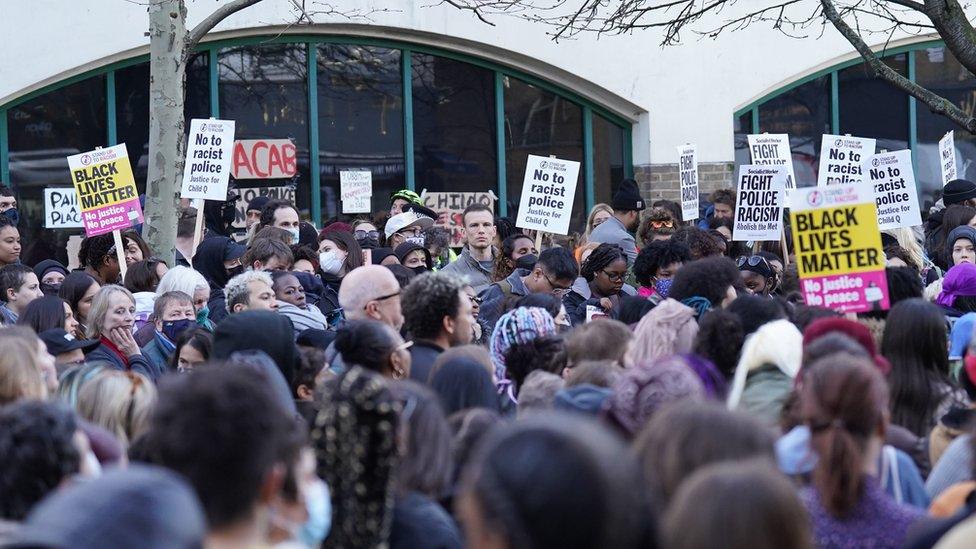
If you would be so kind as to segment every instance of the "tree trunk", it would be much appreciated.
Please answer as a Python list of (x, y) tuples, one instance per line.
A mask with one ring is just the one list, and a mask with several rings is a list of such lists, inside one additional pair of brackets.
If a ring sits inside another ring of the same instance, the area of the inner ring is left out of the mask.
[(150, 38), (150, 73), (149, 92), (150, 102), (149, 155), (146, 200), (146, 214), (145, 237), (151, 249), (171, 264), (175, 257), (175, 249), (180, 182), (184, 165), (185, 147), (184, 129), (185, 71), (188, 57), (187, 52), (186, 5), (184, 0), (156, 0), (149, 4)]

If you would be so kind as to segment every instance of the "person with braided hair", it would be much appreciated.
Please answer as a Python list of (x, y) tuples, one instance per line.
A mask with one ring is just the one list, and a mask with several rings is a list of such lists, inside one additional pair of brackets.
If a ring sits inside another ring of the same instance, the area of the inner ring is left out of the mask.
[(82, 241), (79, 253), (79, 262), (85, 272), (91, 276), (101, 285), (117, 283), (121, 272), (113, 236), (110, 232), (100, 235), (86, 238)]
[(587, 316), (587, 306), (598, 306), (608, 315), (623, 297), (637, 295), (636, 289), (624, 282), (628, 272), (627, 256), (622, 248), (616, 244), (603, 243), (598, 246), (581, 265), (580, 274), (570, 292), (562, 299), (573, 326), (585, 323)]

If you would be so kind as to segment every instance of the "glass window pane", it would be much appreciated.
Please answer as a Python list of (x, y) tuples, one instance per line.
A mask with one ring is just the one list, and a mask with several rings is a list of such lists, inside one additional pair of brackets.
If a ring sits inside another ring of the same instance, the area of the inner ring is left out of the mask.
[[(858, 64), (841, 70), (838, 74), (840, 133), (877, 139), (877, 148), (892, 151), (908, 148), (909, 118), (909, 107), (908, 98), (904, 93), (882, 79), (874, 77), (864, 64)], [(907, 53), (884, 58), (884, 62), (900, 74), (907, 77)]]
[(759, 108), (759, 122), (760, 132), (789, 134), (795, 174), (798, 187), (815, 186), (817, 181), (821, 140), (822, 134), (830, 132), (831, 123), (830, 92), (830, 76), (823, 76), (799, 86), (763, 103)]
[(752, 133), (752, 114), (751, 111), (733, 118), (734, 144), (734, 157), (736, 167), (745, 164), (751, 163), (751, 156), (749, 148), (747, 135)]
[(107, 144), (105, 76), (100, 75), (49, 92), (8, 110), (9, 166), (11, 183), (16, 191), (21, 218), (20, 228), (25, 247), (21, 258), (27, 265), (51, 256), (67, 264), (66, 245), (68, 235), (81, 233), (81, 229), (52, 231), (43, 229), (43, 188), (48, 187), (72, 187), (66, 157)]
[(205, 51), (193, 55), (188, 63), (186, 71), (186, 92), (184, 109), (187, 126), (192, 118), (209, 118), (211, 113), (210, 98), (209, 53)]
[(118, 142), (126, 145), (139, 192), (145, 192), (148, 166), (149, 115), (149, 67), (148, 62), (115, 71), (116, 105), (116, 127)]
[(305, 44), (262, 44), (223, 49), (219, 53), (218, 64), (220, 113), (222, 118), (236, 120), (236, 139), (279, 139), (290, 138), (296, 146), (298, 172), (294, 180), (239, 180), (238, 187), (251, 187), (295, 185), (297, 206), (304, 219), (310, 215), (310, 181), (308, 146), (307, 62)]
[(368, 169), (372, 174), (373, 191), (372, 212), (389, 209), (389, 196), (395, 189), (405, 188), (401, 54), (400, 50), (350, 45), (322, 44), (317, 51), (318, 87), (319, 146), (322, 216), (324, 221), (341, 213), (339, 171), (349, 169)]
[[(592, 117), (594, 157), (594, 195), (596, 203), (610, 203), (613, 195), (620, 183), (624, 178), (624, 129), (599, 115), (594, 114)], [(577, 201), (582, 197), (577, 196)]]
[[(917, 142), (915, 153), (917, 182), (920, 189), (920, 199), (923, 204), (923, 212), (927, 212), (929, 206), (941, 196), (942, 184), (938, 145), (939, 141), (947, 131), (954, 130), (958, 177), (972, 180), (976, 179), (976, 166), (965, 160), (976, 156), (976, 138), (943, 116), (932, 112), (924, 105), (919, 103), (916, 110), (917, 128)], [(915, 54), (916, 80), (920, 85), (947, 99), (967, 112), (972, 112), (974, 103), (973, 92), (976, 87), (976, 78), (956, 60), (944, 46), (918, 50)]]
[[(530, 154), (544, 156), (553, 155), (561, 159), (583, 161), (582, 107), (557, 95), (507, 75), (504, 80), (505, 94), (506, 165), (508, 202), (510, 215), (514, 218), (518, 210), (527, 158)], [(570, 227), (571, 231), (583, 231), (585, 223), (585, 193), (584, 170), (581, 166), (577, 187)]]
[(482, 192), (497, 188), (495, 105), (493, 72), (464, 62), (426, 54), (413, 54), (411, 58), (415, 173), (417, 193), (424, 189), (437, 192), (449, 191)]

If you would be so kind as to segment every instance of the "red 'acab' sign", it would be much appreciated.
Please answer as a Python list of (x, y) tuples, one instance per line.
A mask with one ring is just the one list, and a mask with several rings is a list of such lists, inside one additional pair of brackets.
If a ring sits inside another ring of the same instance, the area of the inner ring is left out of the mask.
[(296, 148), (290, 139), (260, 139), (256, 140), (241, 140), (235, 141), (233, 158), (233, 176), (237, 179), (268, 179), (291, 178), (297, 173), (296, 156)]

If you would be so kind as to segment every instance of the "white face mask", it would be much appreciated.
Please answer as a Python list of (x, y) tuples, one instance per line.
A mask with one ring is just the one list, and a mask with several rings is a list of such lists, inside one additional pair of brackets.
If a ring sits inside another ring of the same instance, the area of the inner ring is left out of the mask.
[(292, 235), (292, 244), (295, 245), (299, 244), (300, 240), (300, 232), (298, 228), (289, 228), (285, 229)]
[(346, 257), (335, 250), (329, 250), (320, 253), (319, 255), (320, 269), (325, 273), (333, 275), (338, 275), (342, 267)]

